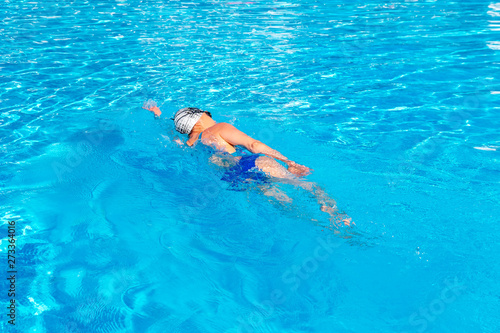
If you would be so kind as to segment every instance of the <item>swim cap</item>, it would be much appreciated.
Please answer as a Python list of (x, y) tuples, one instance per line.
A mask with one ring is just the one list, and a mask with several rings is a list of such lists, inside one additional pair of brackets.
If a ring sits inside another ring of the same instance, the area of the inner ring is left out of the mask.
[(183, 134), (189, 134), (196, 123), (200, 119), (202, 114), (206, 112), (197, 108), (189, 107), (187, 108), (183, 108), (177, 111), (174, 118), (175, 129), (179, 132)]

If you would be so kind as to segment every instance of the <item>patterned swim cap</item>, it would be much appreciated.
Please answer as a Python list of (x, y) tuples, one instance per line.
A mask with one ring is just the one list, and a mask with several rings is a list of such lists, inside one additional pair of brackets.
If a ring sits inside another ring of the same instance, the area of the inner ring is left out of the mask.
[(186, 107), (188, 108), (183, 108), (177, 111), (174, 118), (175, 129), (179, 132), (183, 134), (189, 134), (196, 123), (201, 117), (204, 112), (200, 109), (191, 107)]

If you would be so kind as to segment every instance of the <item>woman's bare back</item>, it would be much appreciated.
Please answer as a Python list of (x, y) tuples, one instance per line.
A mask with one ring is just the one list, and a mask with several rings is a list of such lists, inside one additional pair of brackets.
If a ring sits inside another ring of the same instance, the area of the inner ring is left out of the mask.
[(222, 126), (223, 128), (224, 123), (218, 123), (203, 131), (201, 137), (201, 142), (206, 145), (214, 147), (217, 150), (225, 152), (232, 154), (236, 151), (235, 147), (222, 138), (219, 133), (220, 133)]

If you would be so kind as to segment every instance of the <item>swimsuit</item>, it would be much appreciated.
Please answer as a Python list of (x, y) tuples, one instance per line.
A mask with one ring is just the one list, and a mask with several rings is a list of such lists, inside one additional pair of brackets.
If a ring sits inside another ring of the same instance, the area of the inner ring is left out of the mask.
[(256, 168), (255, 160), (261, 155), (257, 154), (251, 154), (249, 155), (242, 155), (240, 159), (237, 164), (225, 172), (221, 179), (227, 181), (231, 183), (230, 188), (237, 190), (244, 190), (240, 185), (251, 182), (262, 183), (269, 183), (269, 177), (257, 167)]

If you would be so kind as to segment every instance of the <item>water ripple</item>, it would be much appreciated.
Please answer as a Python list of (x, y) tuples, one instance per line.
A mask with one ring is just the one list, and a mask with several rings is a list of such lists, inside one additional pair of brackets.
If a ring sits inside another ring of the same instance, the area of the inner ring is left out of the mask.
[[(337, 1), (206, 1), (190, 2), (92, 1), (40, 2), (7, 0), (0, 7), (2, 42), (0, 46), (0, 199), (5, 218), (30, 218), (21, 249), (26, 267), (23, 279), (33, 281), (21, 300), (22, 319), (31, 330), (54, 332), (227, 332), (232, 330), (281, 331), (303, 330), (408, 331), (408, 317), (438, 293), (427, 287), (440, 285), (445, 271), (465, 279), (469, 291), (432, 324), (434, 330), (494, 331), (498, 302), (481, 294), (480, 290), (498, 291), (493, 269), (484, 266), (494, 251), (499, 202), (498, 127), (500, 5), (478, 1), (421, 1), (352, 3)], [(205, 152), (177, 147), (170, 117), (176, 109), (188, 105), (210, 109), (218, 121), (230, 122), (253, 136), (316, 170), (309, 180), (319, 182), (357, 223), (357, 229), (338, 236), (339, 245), (313, 273), (296, 269), (307, 267), (327, 223), (309, 195), (288, 188), (296, 206), (287, 207), (263, 198), (256, 190), (228, 194), (216, 169), (207, 166)], [(150, 97), (158, 102), (168, 119), (155, 120), (139, 107)], [(275, 288), (286, 292), (287, 301), (272, 308), (275, 312), (259, 322)], [(393, 285), (405, 285), (402, 295), (391, 294)], [(295, 292), (290, 292), (291, 284), (301, 283)], [(359, 321), (359, 308), (367, 315)]]

